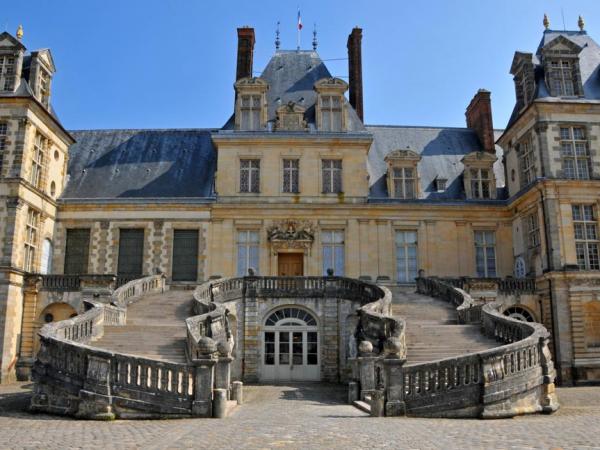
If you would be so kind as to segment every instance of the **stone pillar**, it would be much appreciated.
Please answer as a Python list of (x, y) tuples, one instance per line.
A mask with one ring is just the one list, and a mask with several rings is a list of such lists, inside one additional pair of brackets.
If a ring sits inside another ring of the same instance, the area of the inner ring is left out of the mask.
[(212, 399), (214, 380), (214, 367), (217, 360), (211, 359), (204, 359), (200, 360), (194, 360), (195, 369), (194, 382), (194, 399), (192, 407), (192, 415), (198, 417), (212, 417)]
[(384, 359), (383, 363), (384, 367), (386, 384), (385, 416), (402, 416), (406, 414), (406, 408), (403, 396), (404, 392), (404, 379), (402, 367), (405, 361), (401, 359)]
[(87, 371), (83, 389), (79, 393), (80, 402), (76, 416), (81, 418), (101, 420), (111, 420), (116, 417), (112, 409), (112, 399), (110, 386), (111, 360), (92, 355), (88, 355), (87, 360)]
[(363, 356), (357, 358), (358, 370), (359, 370), (360, 394), (361, 400), (364, 399), (365, 395), (369, 395), (373, 393), (376, 387), (375, 366), (376, 357)]
[(213, 418), (222, 418), (226, 417), (227, 413), (227, 390), (223, 389), (214, 389), (213, 412)]
[(105, 303), (109, 303), (113, 292), (114, 292), (116, 284), (116, 277), (113, 275), (81, 275), (80, 280), (81, 296), (83, 301), (90, 300)]
[(230, 366), (233, 358), (229, 356), (227, 357), (219, 357), (215, 367), (215, 389), (225, 389), (229, 395), (230, 385)]
[(232, 400), (236, 401), (238, 405), (242, 405), (243, 403), (243, 383), (240, 381), (234, 381), (232, 384), (232, 389), (231, 396)]

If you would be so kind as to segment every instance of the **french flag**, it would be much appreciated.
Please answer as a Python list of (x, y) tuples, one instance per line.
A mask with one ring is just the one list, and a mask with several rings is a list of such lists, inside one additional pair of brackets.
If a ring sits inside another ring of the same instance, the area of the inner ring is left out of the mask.
[(303, 27), (301, 17), (300, 9), (298, 9), (298, 24), (297, 24), (299, 32)]

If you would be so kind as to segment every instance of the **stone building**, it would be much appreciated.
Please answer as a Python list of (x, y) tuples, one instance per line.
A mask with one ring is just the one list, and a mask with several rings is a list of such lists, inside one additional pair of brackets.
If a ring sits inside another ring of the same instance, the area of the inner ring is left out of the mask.
[[(490, 91), (478, 90), (466, 109), (466, 128), (371, 125), (364, 124), (361, 49), (362, 29), (354, 28), (348, 38), (349, 80), (333, 77), (315, 50), (276, 50), (259, 78), (253, 76), (254, 29), (239, 27), (234, 112), (221, 128), (207, 129), (66, 131), (51, 108), (50, 95), (55, 66), (49, 49), (26, 53), (21, 35), (0, 34), (0, 149), (1, 153), (0, 206), (0, 326), (1, 382), (27, 375), (36, 350), (36, 332), (42, 324), (82, 312), (87, 287), (109, 286), (114, 274), (118, 281), (163, 272), (172, 289), (194, 286), (212, 277), (244, 275), (252, 268), (259, 275), (322, 276), (331, 268), (333, 273), (390, 285), (412, 284), (421, 269), (427, 275), (463, 279), (475, 297), (502, 299), (505, 314), (543, 323), (551, 332), (561, 382), (600, 380), (600, 266), (597, 231), (600, 166), (597, 138), (600, 134), (600, 47), (580, 26), (580, 31), (545, 31), (536, 53), (517, 52), (510, 70), (515, 79), (516, 105), (506, 130), (493, 129)], [(503, 293), (499, 287), (508, 278), (534, 280), (532, 291)], [(307, 303), (303, 320), (310, 340), (310, 325), (326, 313)], [(267, 323), (275, 309), (261, 308), (258, 320)]]

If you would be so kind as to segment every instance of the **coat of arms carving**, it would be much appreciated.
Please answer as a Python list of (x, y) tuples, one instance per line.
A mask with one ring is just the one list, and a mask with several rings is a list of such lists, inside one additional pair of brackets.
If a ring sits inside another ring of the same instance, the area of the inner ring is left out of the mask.
[(294, 220), (284, 220), (276, 222), (271, 226), (267, 228), (267, 237), (272, 246), (272, 249), (275, 255), (281, 249), (304, 249), (309, 251), (314, 240), (315, 231), (314, 226), (310, 221), (302, 220), (298, 221)]

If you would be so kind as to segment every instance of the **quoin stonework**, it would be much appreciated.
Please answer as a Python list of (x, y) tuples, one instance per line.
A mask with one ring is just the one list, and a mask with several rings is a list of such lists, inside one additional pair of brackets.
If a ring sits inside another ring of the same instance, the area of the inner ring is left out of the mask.
[(600, 46), (586, 33), (582, 19), (576, 31), (554, 31), (547, 25), (536, 50), (516, 53), (509, 69), (515, 84), (515, 109), (504, 129), (493, 128), (491, 92), (479, 88), (466, 106), (466, 128), (369, 125), (363, 116), (362, 30), (354, 27), (347, 39), (349, 81), (333, 77), (314, 46), (312, 50), (276, 50), (259, 77), (254, 77), (254, 28), (239, 28), (233, 113), (223, 126), (210, 129), (68, 130), (52, 109), (52, 81), (56, 67), (50, 50), (27, 51), (22, 31), (0, 35), (0, 382), (35, 379), (34, 409), (91, 418), (197, 416), (222, 416), (243, 399), (242, 382), (323, 381), (348, 384), (349, 401), (375, 414), (457, 417), (505, 417), (528, 412), (552, 412), (558, 407), (553, 384), (600, 382), (600, 261), (598, 223), (600, 184)]

